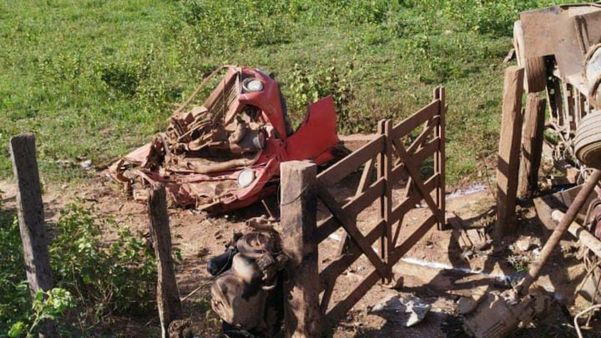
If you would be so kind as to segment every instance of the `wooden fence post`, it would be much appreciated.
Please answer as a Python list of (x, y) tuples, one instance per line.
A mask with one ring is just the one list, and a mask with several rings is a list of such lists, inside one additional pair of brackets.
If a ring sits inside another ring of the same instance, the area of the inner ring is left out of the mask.
[(445, 178), (446, 174), (446, 155), (445, 151), (446, 145), (446, 136), (445, 132), (446, 126), (445, 115), (447, 107), (446, 104), (446, 93), (444, 87), (437, 87), (434, 91), (434, 98), (440, 100), (440, 105), (438, 110), (439, 122), (435, 130), (435, 137), (440, 138), (440, 146), (434, 157), (434, 171), (440, 175), (440, 183), (436, 190), (436, 199), (437, 205), (442, 212), (445, 222), (437, 222), (437, 230), (444, 230), (448, 228), (446, 222), (446, 182)]
[(500, 138), (497, 168), (497, 221), (495, 229), (495, 241), (500, 241), (503, 236), (512, 232), (515, 230), (515, 211), (517, 196), (518, 177), (520, 154), (520, 148), (523, 116), (522, 109), (523, 83), (524, 69), (516, 66), (511, 66), (506, 69), (503, 95), (502, 110), (502, 118)]
[(317, 197), (314, 189), (316, 182), (316, 165), (310, 162), (290, 161), (281, 164), (281, 219), (282, 239), (284, 251), (289, 257), (289, 270), (290, 274), (286, 284), (285, 293), (286, 300), (285, 307), (285, 325), (284, 329), (286, 337), (321, 337), (321, 325), (320, 320), (322, 316), (319, 305), (318, 245), (313, 236), (316, 230)]
[(163, 185), (157, 185), (151, 189), (148, 204), (148, 212), (150, 220), (150, 227), (154, 250), (156, 255), (158, 272), (157, 293), (157, 304), (160, 319), (163, 338), (168, 338), (168, 326), (172, 321), (181, 317), (182, 309), (174, 271), (174, 267), (171, 254), (171, 239), (165, 189)]
[(544, 138), (545, 106), (545, 101), (539, 98), (537, 94), (532, 93), (528, 95), (524, 118), (524, 127), (522, 141), (522, 159), (520, 165), (518, 196), (525, 198), (531, 198), (538, 188), (538, 172), (540, 165)]
[[(48, 251), (49, 240), (44, 227), (44, 215), (41, 188), (36, 156), (35, 136), (31, 134), (26, 134), (13, 137), (10, 141), (11, 154), (14, 175), (17, 181), (17, 209), (20, 232), (22, 241), (27, 278), (32, 296), (39, 291), (49, 291), (52, 287), (52, 276)], [(55, 323), (46, 319), (40, 327), (40, 337), (58, 337)]]
[[(389, 263), (393, 250), (393, 245), (392, 222), (390, 222), (390, 216), (392, 212), (392, 184), (391, 177), (393, 144), (391, 139), (392, 129), (392, 121), (388, 120), (381, 120), (378, 124), (377, 135), (385, 135), (385, 147), (384, 152), (379, 153), (377, 158), (378, 164), (378, 170), (377, 179), (384, 179), (385, 184), (384, 193), (379, 197), (380, 213), (380, 220), (384, 222), (385, 226), (385, 230), (382, 235), (380, 243), (380, 256), (384, 262)], [(382, 279), (382, 283), (390, 283), (393, 277), (392, 270), (392, 264), (387, 264), (387, 277)]]

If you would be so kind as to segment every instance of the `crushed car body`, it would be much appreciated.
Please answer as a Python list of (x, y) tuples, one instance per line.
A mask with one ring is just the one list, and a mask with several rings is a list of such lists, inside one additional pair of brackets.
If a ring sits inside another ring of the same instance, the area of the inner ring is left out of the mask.
[[(261, 70), (247, 67), (224, 66), (209, 75), (186, 101), (171, 115), (167, 130), (156, 135), (151, 142), (133, 151), (113, 164), (109, 169), (110, 175), (125, 186), (135, 199), (146, 200), (146, 185), (160, 183), (164, 184), (174, 204), (183, 207), (191, 207), (212, 212), (223, 212), (247, 206), (277, 191), (280, 162), (295, 160), (311, 160), (320, 165), (334, 159), (333, 151), (338, 142), (334, 101), (328, 96), (310, 105), (304, 120), (294, 133), (288, 120), (286, 104), (276, 80)], [(196, 104), (202, 89), (210, 79), (224, 72), (225, 76), (202, 104)]]

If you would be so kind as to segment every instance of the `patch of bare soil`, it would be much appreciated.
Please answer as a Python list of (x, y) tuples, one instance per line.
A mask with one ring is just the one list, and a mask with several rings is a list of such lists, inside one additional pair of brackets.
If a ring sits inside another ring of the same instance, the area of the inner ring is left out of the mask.
[[(463, 337), (460, 318), (456, 313), (456, 302), (462, 296), (503, 288), (523, 274), (527, 264), (535, 257), (549, 234), (540, 224), (533, 209), (524, 208), (521, 213), (519, 234), (506, 240), (502, 247), (465, 251), (461, 246), (459, 230), (438, 231), (434, 226), (401, 260), (393, 270), (399, 282), (395, 289), (378, 284), (366, 294), (332, 333), (333, 337)], [(233, 232), (246, 230), (245, 219), (266, 214), (265, 206), (259, 204), (228, 215), (214, 216), (177, 208), (169, 208), (174, 247), (181, 251), (182, 260), (177, 266), (177, 278), (186, 314), (203, 325), (206, 336), (218, 336), (219, 320), (210, 309), (208, 292), (213, 279), (206, 270), (206, 263), (211, 256), (222, 253)], [(129, 199), (115, 183), (101, 173), (85, 183), (75, 186), (46, 186), (44, 198), (47, 220), (51, 223), (56, 221), (60, 210), (68, 203), (78, 200), (83, 204), (93, 208), (99, 217), (111, 217), (124, 226), (147, 232), (148, 221), (144, 204)], [(539, 321), (532, 327), (519, 331), (517, 335), (526, 336), (541, 335), (574, 336), (567, 311), (588, 305), (581, 299), (573, 300), (573, 293), (584, 273), (583, 269), (571, 252), (557, 249), (551, 261), (545, 268), (539, 284), (553, 294), (558, 303), (546, 321)], [(484, 227), (494, 222), (494, 198), (486, 186), (474, 186), (447, 196), (447, 211), (450, 217), (456, 215), (469, 227)], [(431, 310), (422, 321), (411, 327), (403, 326), (404, 313), (400, 312), (391, 317), (373, 313), (372, 307), (390, 296), (411, 296), (431, 305)], [(330, 307), (349, 293), (373, 268), (363, 255), (338, 279)], [(337, 253), (345, 232), (340, 230), (320, 244), (319, 258), (322, 269)], [(149, 327), (158, 327), (158, 319), (145, 322), (119, 322), (113, 333), (125, 330), (128, 336), (147, 336)], [(429, 215), (427, 208), (420, 205), (406, 216), (401, 229), (401, 238)], [(373, 205), (359, 215), (358, 226), (364, 234), (373, 226), (378, 214), (378, 205)], [(0, 187), (10, 209), (15, 193), (14, 184), (0, 181)], [(356, 185), (344, 180), (336, 190), (336, 196), (349, 197), (355, 193), (348, 187)], [(275, 197), (266, 204), (275, 212), (278, 202)], [(565, 248), (569, 248), (570, 239), (566, 237)], [(321, 208), (320, 217), (327, 215)], [(541, 238), (526, 244), (532, 238)], [(351, 182), (359, 177), (350, 177)], [(401, 195), (400, 189), (393, 192)]]

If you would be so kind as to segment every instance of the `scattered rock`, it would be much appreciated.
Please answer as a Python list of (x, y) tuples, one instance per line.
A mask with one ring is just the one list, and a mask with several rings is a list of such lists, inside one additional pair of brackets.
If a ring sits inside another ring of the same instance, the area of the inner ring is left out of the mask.
[(88, 170), (92, 169), (92, 161), (88, 159), (88, 160), (81, 161), (79, 164), (81, 168), (87, 171)]
[[(396, 295), (387, 297), (374, 306), (370, 311), (370, 313), (375, 314), (384, 318), (389, 321), (399, 323), (407, 327), (410, 327), (422, 321), (430, 310), (432, 305), (426, 303), (418, 297), (412, 296), (403, 297)], [(401, 313), (406, 315), (400, 315)]]
[(522, 252), (526, 252), (532, 249), (541, 247), (541, 242), (539, 238), (538, 238), (527, 236), (519, 238), (514, 244), (514, 247), (518, 250)]
[(342, 239), (340, 235), (336, 233), (332, 233), (327, 237), (335, 241), (340, 242), (342, 241)]
[(579, 249), (579, 248), (578, 244), (572, 241), (561, 241), (560, 244), (560, 249), (563, 255), (568, 256), (575, 256), (575, 255)]
[(385, 287), (391, 289), (400, 289), (403, 285), (403, 277), (399, 275), (394, 275), (390, 282), (386, 284), (382, 285)]

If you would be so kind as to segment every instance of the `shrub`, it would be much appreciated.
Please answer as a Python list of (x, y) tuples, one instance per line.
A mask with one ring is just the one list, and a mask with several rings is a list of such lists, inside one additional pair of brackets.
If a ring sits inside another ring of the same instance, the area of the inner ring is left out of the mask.
[[(90, 211), (72, 203), (61, 214), (56, 230), (56, 236), (50, 248), (51, 264), (54, 271), (55, 284), (73, 292), (80, 310), (79, 317), (85, 321), (94, 323), (111, 314), (125, 314), (142, 315), (153, 309), (156, 278), (156, 269), (152, 251), (136, 236), (126, 227), (119, 227), (113, 220), (96, 220)], [(110, 243), (105, 242), (104, 233), (108, 231), (116, 231), (116, 239)]]
[(32, 310), (31, 308), (32, 314), (27, 322), (21, 321), (14, 323), (8, 333), (9, 337), (16, 338), (25, 335), (29, 338), (34, 337), (42, 321), (47, 320), (56, 320), (62, 317), (67, 310), (73, 308), (75, 304), (73, 297), (69, 291), (59, 288), (54, 288), (46, 292), (38, 291), (33, 299)]
[[(328, 95), (332, 95), (336, 105), (339, 121), (346, 121), (345, 125), (353, 126), (353, 122), (349, 120), (354, 117), (349, 115), (348, 107), (349, 103), (353, 98), (353, 91), (352, 84), (350, 80), (353, 70), (353, 64), (348, 62), (343, 69), (333, 66), (328, 67), (321, 65), (312, 66), (312, 71), (295, 64), (292, 71), (286, 78), (287, 100), (289, 106), (293, 112), (305, 112), (308, 104), (316, 101)], [(294, 122), (300, 122), (302, 116), (292, 116)], [(356, 115), (355, 118), (361, 118)]]
[[(156, 267), (153, 253), (140, 237), (126, 227), (119, 227), (115, 221), (108, 219), (96, 219), (90, 210), (72, 203), (62, 211), (49, 250), (55, 288), (44, 295), (36, 295), (32, 302), (25, 277), (25, 269), (23, 263), (22, 248), (17, 221), (10, 215), (0, 212), (0, 257), (0, 336), (8, 333), (10, 328), (13, 337), (33, 332), (41, 319), (58, 316), (74, 305), (76, 309), (67, 313), (66, 318), (77, 319), (69, 321), (78, 326), (75, 330), (84, 333), (92, 326), (106, 321), (109, 315), (114, 314), (133, 316), (147, 314), (154, 311), (155, 302), (154, 295), (156, 284)], [(115, 238), (107, 242), (107, 234)]]
[(14, 322), (27, 320), (31, 303), (28, 286), (26, 280), (20, 235), (17, 221), (13, 216), (5, 212), (0, 212), (0, 254), (0, 291), (0, 336), (6, 333)]

